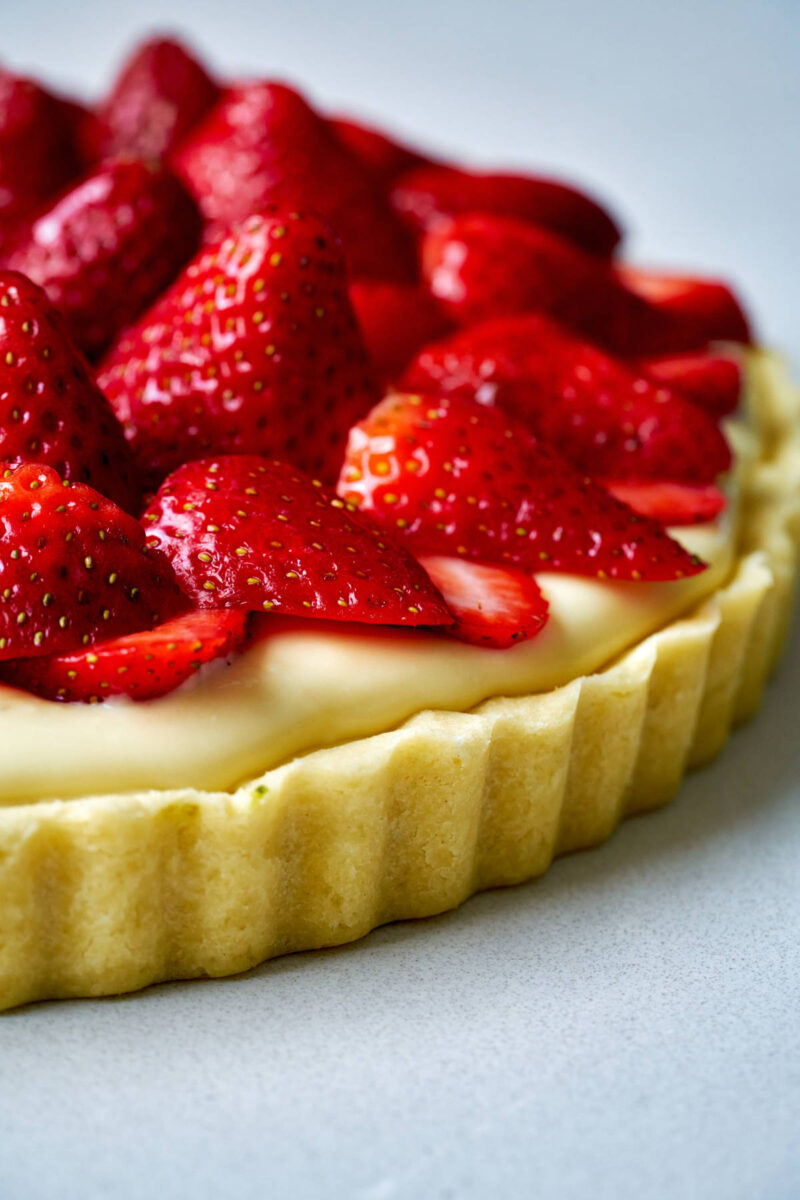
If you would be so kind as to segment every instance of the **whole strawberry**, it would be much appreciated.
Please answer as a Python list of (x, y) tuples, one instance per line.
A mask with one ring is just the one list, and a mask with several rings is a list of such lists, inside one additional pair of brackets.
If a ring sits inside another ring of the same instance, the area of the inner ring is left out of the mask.
[(478, 324), (422, 351), (408, 369), (404, 381), (407, 388), (474, 397), (487, 404), (496, 404), (524, 421), (581, 469), (594, 476), (615, 479), (649, 479), (707, 483), (730, 467), (731, 455), (724, 437), (712, 418), (687, 400), (647, 379), (634, 369), (573, 336), (548, 319), (538, 315), (520, 315)]
[(336, 478), (349, 425), (367, 411), (376, 398), (363, 345), (348, 297), (345, 269), (337, 239), (319, 218), (292, 213), (252, 217), (225, 239), (204, 249), (140, 324), (126, 333), (105, 360), (98, 380), (124, 427), (137, 459), (149, 480), (157, 482), (179, 464), (215, 453), (253, 452), (283, 457), (312, 472)]
[(405, 625), (452, 625), (453, 618), (423, 570), (405, 550), (320, 485), (287, 464), (245, 454), (189, 463), (175, 471), (163, 484), (145, 516), (150, 545), (160, 548), (172, 563), (182, 587), (198, 607), (230, 607), (333, 620)]
[(395, 380), (418, 350), (431, 341), (445, 337), (452, 329), (452, 325), (428, 292), (419, 285), (394, 283), (375, 280), (362, 280), (351, 285), (349, 293), (364, 339), (370, 357), (381, 380)]
[(90, 356), (100, 353), (120, 330), (133, 321), (175, 276), (200, 243), (200, 219), (194, 203), (177, 179), (168, 170), (133, 159), (114, 159), (102, 164), (19, 232), (5, 254), (5, 265), (25, 274), (45, 289), (51, 301), (63, 312), (75, 342)]
[(152, 700), (170, 692), (197, 674), (202, 667), (214, 661), (230, 657), (246, 644), (248, 613), (238, 610), (226, 609), (185, 613), (151, 629), (98, 642), (89, 647), (53, 656), (15, 660), (1, 665), (0, 676), (5, 683), (25, 689), (44, 698), (66, 702), (98, 703), (114, 696), (124, 696), (137, 701)]
[(464, 213), (485, 213), (516, 218), (549, 229), (589, 253), (604, 256), (610, 255), (621, 240), (620, 229), (611, 215), (587, 194), (561, 182), (529, 175), (469, 171), (446, 165), (427, 165), (407, 173), (395, 181), (391, 196), (393, 207), (414, 228), (422, 231), (431, 229), (448, 217)]
[(451, 319), (464, 327), (483, 320), (525, 312), (545, 312), (578, 335), (625, 359), (675, 352), (696, 345), (696, 333), (687, 330), (678, 318), (657, 308), (625, 286), (609, 264), (581, 250), (553, 232), (510, 217), (479, 214), (459, 215), (428, 233), (422, 242), (422, 269), (429, 288)]
[(32, 81), (0, 70), (0, 243), (5, 242), (11, 229), (22, 218), (27, 216), (53, 194), (61, 190), (81, 169), (74, 141), (70, 110), (67, 105)]
[(248, 83), (231, 88), (187, 139), (173, 159), (173, 164), (194, 194), (214, 238), (224, 228), (270, 206), (317, 212), (327, 219), (343, 241), (351, 275), (410, 281), (416, 275), (416, 259), (409, 236), (391, 208), (371, 172), (347, 151), (324, 119), (295, 91), (280, 83)]
[(25, 277), (14, 272), (0, 271), (0, 459), (7, 463), (35, 462), (52, 466), (65, 481), (87, 483), (127, 511), (138, 512), (140, 493), (132, 457), (121, 427), (102, 392), (98, 388), (82, 355), (73, 346), (61, 316), (51, 305), (42, 290)]
[(196, 57), (180, 42), (171, 38), (152, 38), (138, 45), (122, 66), (108, 96), (100, 107), (98, 116), (105, 129), (105, 154), (127, 153), (151, 160), (167, 157), (219, 98), (220, 89)]
[(398, 394), (389, 396), (352, 430), (338, 489), (343, 499), (372, 514), (386, 529), (403, 538), (415, 554), (454, 556), (532, 571), (560, 571), (621, 580), (667, 580), (692, 575), (703, 569), (703, 564), (670, 538), (659, 524), (637, 515), (587, 478), (507, 414), (471, 399)]
[(186, 608), (168, 561), (145, 545), (145, 534), (140, 524), (94, 490), (82, 484), (66, 486), (51, 467), (27, 464), (0, 470), (0, 660), (63, 653), (106, 639), (150, 626)]

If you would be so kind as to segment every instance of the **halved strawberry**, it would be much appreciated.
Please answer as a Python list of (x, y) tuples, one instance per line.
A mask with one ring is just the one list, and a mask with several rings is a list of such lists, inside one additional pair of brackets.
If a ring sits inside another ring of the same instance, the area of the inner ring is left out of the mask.
[(525, 571), (552, 570), (629, 580), (666, 580), (692, 575), (703, 569), (703, 564), (670, 538), (659, 524), (634, 514), (507, 414), (471, 399), (397, 394), (389, 396), (352, 429), (338, 490), (345, 500), (372, 514), (382, 525), (407, 541), (415, 554), (454, 555), (476, 561), (516, 566)]
[(349, 425), (367, 410), (376, 397), (361, 336), (347, 294), (347, 281), (338, 240), (319, 218), (293, 214), (252, 217), (226, 239), (205, 249), (139, 324), (124, 335), (103, 364), (98, 380), (122, 423), (139, 463), (150, 480), (159, 481), (178, 464), (213, 453), (253, 452), (283, 457), (314, 473), (336, 478)]
[(348, 152), (320, 114), (314, 111), (300, 94), (280, 83), (256, 82), (233, 86), (184, 142), (172, 162), (195, 196), (206, 220), (211, 223), (210, 239), (217, 237), (222, 229), (270, 206), (316, 212), (327, 219), (342, 239), (352, 276), (407, 280), (415, 278), (416, 264), (411, 240), (369, 170)]
[(668, 387), (676, 393), (683, 396), (717, 419), (727, 416), (739, 406), (742, 389), (742, 368), (734, 358), (717, 354), (698, 353), (675, 356), (645, 359), (638, 364), (642, 372), (656, 383)]
[(386, 380), (396, 378), (416, 352), (427, 343), (447, 335), (453, 329), (451, 324), (431, 295), (420, 286), (372, 280), (362, 280), (351, 285), (349, 293), (370, 357), (380, 377)]
[(638, 513), (667, 525), (679, 526), (711, 522), (724, 511), (727, 505), (727, 500), (723, 492), (714, 485), (695, 485), (684, 483), (667, 482), (602, 480), (603, 485), (612, 495)]
[(87, 354), (96, 355), (162, 291), (196, 249), (200, 238), (200, 218), (193, 201), (176, 178), (165, 169), (129, 158), (106, 161), (17, 233), (3, 258), (6, 266), (25, 274), (45, 289), (51, 301), (63, 312), (75, 341)]
[(553, 232), (513, 218), (488, 214), (459, 215), (425, 235), (422, 245), (422, 271), (432, 293), (455, 322), (464, 326), (496, 317), (536, 311), (548, 314), (578, 334), (623, 358), (642, 357), (685, 349), (686, 332), (679, 320), (653, 306), (624, 286), (608, 263), (587, 253)]
[(469, 562), (459, 558), (439, 556), (423, 556), (418, 560), (443, 596), (456, 621), (451, 634), (458, 639), (472, 644), (504, 648), (536, 636), (545, 625), (548, 615), (548, 604), (534, 578), (521, 572), (498, 566)]
[(616, 267), (616, 275), (626, 287), (675, 320), (680, 322), (686, 331), (685, 342), (687, 348), (701, 347), (711, 341), (730, 341), (748, 344), (753, 340), (749, 322), (740, 302), (729, 285), (721, 281), (683, 276), (661, 271), (651, 271), (625, 264)]
[(186, 613), (152, 629), (97, 643), (92, 647), (50, 657), (18, 660), (5, 664), (0, 671), (2, 681), (48, 699), (66, 702), (97, 703), (114, 696), (125, 696), (138, 701), (151, 700), (170, 692), (192, 677), (207, 663), (229, 657), (242, 647), (247, 637), (248, 613), (237, 610), (225, 609)]
[(445, 218), (458, 214), (478, 212), (513, 217), (550, 230), (590, 253), (603, 256), (611, 255), (621, 238), (620, 228), (611, 215), (587, 194), (559, 181), (523, 174), (468, 171), (451, 166), (434, 164), (412, 170), (396, 180), (391, 196), (394, 209), (417, 230), (429, 230)]
[(200, 608), (225, 606), (336, 620), (408, 625), (452, 624), (452, 617), (424, 571), (405, 550), (319, 484), (288, 465), (247, 454), (184, 464), (164, 482), (145, 516), (151, 546), (161, 548), (171, 561), (182, 587)]
[(93, 489), (81, 484), (66, 486), (51, 467), (29, 464), (0, 470), (0, 659), (58, 654), (158, 623), (186, 607), (168, 562), (145, 544), (145, 534), (139, 523)]
[(165, 158), (182, 140), (219, 98), (220, 89), (194, 54), (175, 38), (157, 38), (147, 40), (135, 47), (120, 69), (109, 94), (100, 107), (98, 115), (106, 130), (104, 150), (106, 154), (127, 153), (149, 159)]
[(0, 241), (4, 241), (15, 223), (24, 218), (67, 184), (80, 170), (69, 109), (62, 101), (30, 80), (0, 69)]
[(730, 466), (731, 456), (724, 437), (713, 420), (687, 400), (649, 381), (634, 369), (573, 336), (541, 315), (520, 315), (478, 324), (422, 351), (411, 364), (403, 380), (407, 388), (473, 397), (484, 403), (498, 405), (525, 422), (579, 467), (594, 476), (710, 483)]
[(67, 481), (87, 483), (131, 513), (138, 511), (140, 492), (131, 455), (119, 423), (91, 375), (87, 363), (71, 343), (63, 319), (36, 285), (18, 273), (0, 271), (0, 459), (7, 463), (35, 462), (50, 465)]
[(417, 150), (398, 141), (383, 130), (347, 116), (328, 117), (328, 124), (345, 149), (361, 163), (383, 186), (387, 186), (402, 173), (422, 164), (431, 165), (432, 159)]

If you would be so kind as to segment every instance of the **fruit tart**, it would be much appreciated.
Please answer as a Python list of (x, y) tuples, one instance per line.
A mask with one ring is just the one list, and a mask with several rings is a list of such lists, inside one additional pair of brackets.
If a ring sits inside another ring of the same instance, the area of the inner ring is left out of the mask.
[(0, 82), (0, 1004), (131, 991), (155, 981), (237, 973), (280, 953), (349, 942), (385, 921), (441, 913), (479, 889), (518, 882), (544, 872), (555, 855), (600, 843), (624, 816), (664, 805), (687, 770), (706, 763), (757, 706), (789, 621), (800, 534), (800, 401), (779, 358), (759, 348), (740, 302), (726, 283), (643, 269), (626, 261), (615, 217), (579, 188), (532, 174), (469, 170), (410, 147), (345, 115), (326, 115), (285, 82), (218, 79), (180, 42), (156, 38), (135, 49), (106, 96), (91, 107), (4, 71)]

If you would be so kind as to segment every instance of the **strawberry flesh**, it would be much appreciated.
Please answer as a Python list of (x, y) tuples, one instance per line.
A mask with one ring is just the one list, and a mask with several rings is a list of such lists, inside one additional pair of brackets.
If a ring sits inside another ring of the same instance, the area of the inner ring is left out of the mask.
[(170, 692), (191, 678), (205, 665), (215, 660), (228, 658), (246, 644), (248, 613), (230, 609), (186, 613), (152, 629), (100, 642), (89, 648), (43, 658), (18, 660), (4, 665), (0, 673), (3, 682), (25, 689), (46, 699), (68, 702), (98, 703), (114, 696), (124, 696), (137, 701), (151, 700)]
[(427, 343), (446, 336), (453, 327), (430, 294), (419, 286), (371, 280), (364, 280), (351, 285), (349, 293), (369, 354), (379, 376), (385, 380), (397, 378), (411, 358)]
[(387, 187), (401, 174), (417, 166), (430, 165), (432, 160), (415, 149), (399, 142), (384, 131), (346, 116), (328, 117), (328, 125), (344, 148), (366, 168), (383, 187)]
[(63, 319), (36, 285), (18, 273), (0, 271), (0, 459), (7, 463), (35, 462), (52, 466), (65, 481), (87, 483), (131, 513), (138, 510), (140, 492), (131, 455), (120, 426), (105, 397), (98, 388), (83, 357), (72, 345)]
[(443, 596), (456, 621), (450, 634), (459, 640), (476, 645), (505, 648), (536, 636), (545, 625), (548, 615), (548, 604), (534, 578), (521, 572), (498, 566), (469, 562), (459, 558), (439, 556), (422, 556), (419, 561)]
[(685, 399), (649, 381), (626, 364), (575, 338), (545, 317), (524, 314), (477, 325), (421, 352), (407, 371), (404, 382), (407, 388), (470, 396), (488, 404), (496, 404), (528, 424), (580, 468), (590, 474), (617, 478), (664, 479), (707, 483), (729, 468), (731, 459), (727, 442), (712, 418)]
[(326, 122), (297, 92), (281, 84), (264, 82), (239, 85), (230, 89), (184, 142), (172, 162), (196, 197), (206, 221), (210, 223), (209, 240), (213, 240), (228, 226), (270, 206), (316, 212), (326, 218), (342, 239), (352, 275), (411, 281), (417, 274), (412, 242), (369, 170), (348, 152)]
[(125, 153), (148, 159), (164, 158), (171, 153), (219, 98), (221, 90), (195, 56), (177, 40), (166, 38), (153, 38), (136, 47), (122, 67), (107, 98), (100, 108), (98, 116), (106, 131), (104, 150), (106, 154)]
[(174, 575), (165, 557), (147, 547), (144, 532), (138, 522), (85, 484), (65, 485), (51, 467), (25, 464), (0, 471), (0, 659), (58, 654), (149, 626), (178, 612), (186, 605), (175, 583)]
[(623, 580), (671, 580), (698, 573), (704, 565), (670, 538), (659, 524), (639, 516), (579, 472), (520, 423), (498, 409), (487, 407), (472, 399), (395, 394), (388, 397), (351, 431), (339, 485), (339, 494), (404, 539), (415, 554), (447, 555), (518, 567), (524, 571), (553, 570)]
[(101, 353), (120, 330), (136, 319), (174, 277), (195, 251), (200, 238), (200, 218), (192, 199), (169, 170), (122, 157), (102, 164), (16, 234), (4, 257), (5, 266), (27, 275), (42, 287), (65, 316), (74, 340), (89, 356)]
[(637, 268), (629, 265), (621, 265), (616, 268), (617, 278), (629, 289), (675, 321), (679, 322), (686, 332), (684, 340), (687, 348), (694, 349), (713, 341), (727, 341), (750, 344), (753, 340), (749, 321), (740, 302), (731, 288), (721, 281), (695, 278)]
[(289, 465), (245, 454), (185, 464), (165, 481), (145, 516), (150, 545), (161, 549), (170, 559), (182, 587), (199, 608), (227, 606), (306, 617), (400, 625), (439, 625), (452, 623), (452, 616), (424, 572), (406, 550), (318, 484)]
[(293, 214), (252, 217), (226, 239), (205, 249), (139, 324), (124, 335), (104, 362), (98, 380), (122, 424), (145, 476), (156, 483), (180, 463), (212, 454), (251, 452), (287, 458), (304, 469), (327, 478), (336, 478), (349, 425), (370, 408), (376, 396), (362, 339), (347, 295), (347, 281), (338, 241), (319, 218)]
[(640, 372), (660, 386), (665, 386), (689, 400), (718, 421), (736, 410), (741, 398), (743, 381), (741, 366), (734, 358), (717, 354), (696, 353), (697, 354), (645, 359), (639, 365)]
[(396, 181), (391, 197), (394, 208), (413, 228), (423, 231), (433, 228), (445, 218), (465, 213), (485, 213), (516, 218), (550, 230), (591, 254), (607, 256), (613, 252), (621, 237), (619, 226), (608, 212), (585, 193), (555, 180), (519, 174), (474, 172), (443, 165), (432, 165), (411, 171)]
[(689, 525), (714, 521), (725, 509), (728, 503), (724, 494), (717, 486), (667, 482), (650, 482), (602, 480), (603, 486), (614, 496), (636, 512), (667, 525)]

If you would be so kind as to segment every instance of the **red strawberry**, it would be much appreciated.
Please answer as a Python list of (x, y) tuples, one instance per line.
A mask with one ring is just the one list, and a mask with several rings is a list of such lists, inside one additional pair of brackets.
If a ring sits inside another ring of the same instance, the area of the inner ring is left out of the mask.
[(349, 425), (372, 405), (377, 394), (368, 376), (366, 355), (348, 297), (344, 266), (337, 240), (318, 218), (293, 214), (252, 217), (223, 242), (204, 249), (138, 326), (124, 335), (105, 362), (98, 379), (123, 425), (140, 464), (151, 480), (158, 480), (181, 463), (213, 453), (255, 452), (288, 458), (304, 469), (336, 478)]
[(247, 637), (248, 614), (237, 609), (190, 612), (151, 629), (100, 642), (91, 647), (51, 657), (18, 660), (4, 665), (1, 674), (3, 682), (20, 687), (50, 700), (91, 703), (122, 695), (138, 701), (151, 700), (172, 691), (194, 675), (204, 665), (214, 660), (227, 658), (241, 648)]
[(205, 219), (210, 222), (212, 240), (222, 228), (271, 206), (315, 211), (327, 219), (342, 239), (352, 275), (401, 280), (413, 279), (416, 268), (414, 252), (407, 234), (369, 171), (347, 152), (323, 118), (312, 109), (298, 93), (279, 83), (242, 84), (229, 90), (184, 143), (173, 163), (197, 198)]
[(132, 457), (119, 424), (79, 352), (72, 346), (62, 316), (51, 306), (43, 292), (26, 277), (12, 272), (0, 272), (0, 459), (7, 463), (34, 462), (51, 465), (61, 477), (71, 482), (85, 482), (130, 512), (138, 511), (140, 489), (136, 483)]
[(593, 475), (624, 479), (667, 479), (709, 483), (730, 466), (730, 453), (724, 437), (711, 418), (685, 399), (653, 384), (625, 364), (574, 338), (545, 317), (525, 315), (478, 324), (422, 351), (405, 374), (406, 388), (473, 397), (486, 404), (497, 404), (528, 424), (581, 469)]
[(138, 522), (85, 484), (65, 485), (51, 467), (25, 464), (0, 471), (0, 655), (0, 659), (58, 654), (149, 626), (186, 606), (177, 589), (171, 569), (163, 557), (145, 547), (145, 534)]
[(720, 281), (687, 277), (656, 271), (650, 271), (626, 265), (616, 267), (617, 276), (626, 287), (669, 316), (681, 322), (687, 332), (685, 340), (686, 348), (696, 348), (716, 340), (749, 343), (753, 341), (748, 319), (737, 297), (728, 285)]
[(122, 67), (107, 98), (101, 106), (98, 114), (107, 131), (105, 153), (126, 153), (150, 159), (162, 158), (171, 153), (220, 96), (220, 89), (194, 55), (176, 39), (154, 38), (137, 45)]
[(396, 181), (391, 198), (396, 211), (414, 228), (422, 231), (431, 229), (444, 218), (458, 214), (479, 212), (513, 217), (550, 230), (592, 254), (609, 256), (620, 241), (620, 229), (607, 211), (585, 193), (560, 182), (528, 175), (468, 171), (444, 165), (432, 165), (413, 170)]
[(713, 417), (719, 419), (735, 411), (739, 404), (742, 390), (742, 372), (740, 364), (733, 358), (716, 354), (697, 354), (645, 359), (638, 365), (642, 372), (660, 386), (665, 386), (703, 409)]
[(338, 489), (341, 496), (405, 538), (415, 554), (451, 555), (514, 566), (526, 571), (552, 570), (629, 580), (667, 580), (697, 573), (704, 566), (675, 543), (658, 524), (638, 516), (576, 470), (519, 423), (496, 408), (488, 408), (471, 399), (396, 394), (388, 397), (352, 430)]
[(725, 495), (716, 486), (666, 482), (640, 482), (603, 480), (603, 485), (612, 495), (638, 513), (667, 525), (690, 525), (712, 521), (725, 510), (727, 503)]
[(369, 354), (380, 376), (385, 379), (395, 378), (419, 349), (427, 343), (447, 335), (453, 327), (430, 294), (419, 286), (371, 280), (364, 280), (351, 285), (349, 293)]
[(402, 173), (422, 164), (430, 165), (432, 160), (416, 150), (399, 142), (383, 131), (346, 116), (328, 117), (328, 124), (340, 142), (351, 155), (360, 161), (383, 186), (387, 186)]
[(460, 640), (475, 644), (503, 648), (533, 637), (544, 627), (548, 616), (548, 604), (533, 577), (507, 568), (470, 562), (454, 557), (431, 556), (420, 558), (420, 562), (444, 598), (457, 620), (451, 634)]
[(458, 216), (425, 236), (422, 246), (422, 269), (429, 288), (453, 320), (462, 325), (527, 311), (544, 311), (580, 335), (625, 358), (665, 353), (684, 348), (681, 324), (625, 288), (606, 262), (585, 253), (550, 231), (511, 218), (479, 214)]
[(89, 354), (97, 354), (159, 294), (198, 247), (201, 221), (192, 200), (175, 177), (165, 170), (136, 160), (110, 160), (77, 184), (17, 235), (5, 258), (5, 265), (27, 275), (45, 289), (52, 302), (64, 313), (75, 341)]
[(4, 238), (10, 228), (65, 185), (80, 170), (68, 109), (60, 100), (31, 81), (0, 70), (0, 237)]
[(317, 483), (288, 465), (247, 454), (184, 464), (165, 481), (146, 515), (151, 546), (160, 546), (170, 559), (184, 589), (199, 607), (229, 606), (299, 616), (383, 624), (436, 625), (452, 623), (452, 616), (420, 567), (407, 552)]

